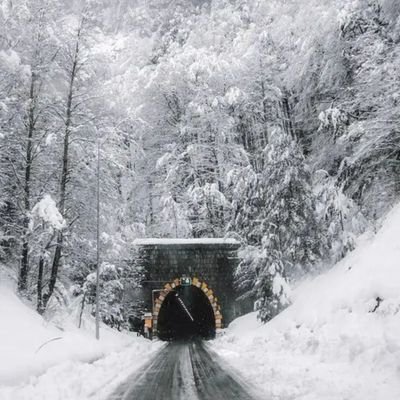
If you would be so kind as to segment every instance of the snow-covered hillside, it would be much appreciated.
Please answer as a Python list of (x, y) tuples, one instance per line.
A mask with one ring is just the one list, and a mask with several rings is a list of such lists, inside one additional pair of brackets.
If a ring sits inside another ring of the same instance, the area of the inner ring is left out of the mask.
[(161, 344), (115, 331), (103, 326), (101, 332), (101, 341), (96, 341), (94, 337), (94, 327), (86, 320), (87, 329), (77, 329), (71, 321), (65, 320), (62, 326), (58, 327), (46, 321), (16, 296), (8, 281), (2, 278), (0, 288), (0, 400), (30, 399), (73, 400), (85, 397), (100, 390), (105, 395), (148, 359)]
[(341, 400), (400, 400), (400, 206), (396, 206), (387, 216), (382, 228), (377, 234), (362, 237), (357, 248), (331, 270), (300, 285), (293, 294), (293, 304), (265, 326), (256, 321), (256, 313), (249, 314), (233, 322), (225, 335), (214, 343), (214, 349), (240, 370), (248, 380), (263, 389), (270, 399), (320, 400), (324, 399)]

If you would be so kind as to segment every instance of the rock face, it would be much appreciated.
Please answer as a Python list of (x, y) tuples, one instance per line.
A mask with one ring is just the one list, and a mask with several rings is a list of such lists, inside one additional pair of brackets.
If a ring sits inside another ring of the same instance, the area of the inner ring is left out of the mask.
[(206, 239), (202, 241), (198, 239), (190, 240), (173, 240), (147, 239), (136, 242), (139, 256), (137, 263), (144, 268), (143, 295), (147, 310), (153, 310), (156, 328), (158, 311), (162, 304), (163, 297), (172, 289), (177, 285), (182, 277), (192, 278), (193, 284), (199, 284), (206, 296), (210, 295), (210, 302), (218, 305), (218, 311), (214, 307), (214, 312), (222, 314), (222, 325), (226, 326), (237, 316), (241, 314), (236, 305), (235, 300), (236, 295), (233, 286), (233, 274), (238, 262), (237, 251), (240, 245), (234, 241), (226, 241), (222, 239)]

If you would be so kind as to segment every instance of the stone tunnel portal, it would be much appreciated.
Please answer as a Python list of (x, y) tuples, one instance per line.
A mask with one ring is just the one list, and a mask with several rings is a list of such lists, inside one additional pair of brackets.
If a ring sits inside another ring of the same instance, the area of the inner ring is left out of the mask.
[(236, 241), (228, 239), (150, 239), (136, 239), (135, 244), (138, 248), (137, 264), (144, 272), (144, 278), (142, 282), (142, 291), (146, 309), (152, 313), (152, 330), (153, 334), (164, 340), (184, 339), (196, 336), (207, 339), (214, 337), (218, 329), (225, 327), (239, 314), (235, 302), (235, 292), (233, 286), (233, 273), (238, 263), (237, 252), (239, 245)]

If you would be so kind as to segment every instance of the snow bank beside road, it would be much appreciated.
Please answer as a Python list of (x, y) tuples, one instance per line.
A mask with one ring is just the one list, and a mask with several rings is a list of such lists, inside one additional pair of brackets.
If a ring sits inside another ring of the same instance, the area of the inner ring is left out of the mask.
[(295, 291), (292, 305), (266, 325), (257, 323), (255, 313), (247, 315), (234, 321), (224, 336), (214, 343), (214, 349), (240, 370), (249, 381), (263, 388), (266, 394), (273, 399), (320, 400), (396, 400), (400, 399), (400, 206), (397, 206), (387, 217), (383, 226), (376, 236), (363, 240), (356, 249), (331, 270), (299, 286)]
[(99, 400), (105, 400), (139, 368), (163, 345), (159, 342), (153, 342), (139, 338), (123, 351), (111, 353), (105, 357), (93, 363), (88, 363), (69, 361), (62, 363), (47, 370), (45, 374), (30, 379), (28, 383), (12, 387), (0, 387), (0, 400), (84, 400), (88, 399)]
[[(83, 398), (103, 385), (129, 373), (148, 359), (153, 352), (160, 347), (160, 344), (103, 327), (101, 331), (101, 341), (94, 339), (94, 330), (77, 329), (73, 324), (67, 324), (61, 329), (47, 322), (18, 298), (6, 280), (0, 284), (0, 399), (29, 399), (74, 400)], [(46, 344), (45, 343), (55, 338), (60, 338)]]
[[(1, 283), (0, 289), (0, 384), (7, 384), (20, 383), (33, 375), (38, 375), (51, 366), (67, 360), (93, 361), (111, 351), (120, 349), (132, 342), (132, 337), (106, 329), (102, 329), (102, 337), (100, 341), (95, 341), (93, 332), (78, 329), (72, 326), (60, 329), (47, 322), (33, 310), (23, 303), (6, 283)], [(56, 338), (58, 339), (45, 344), (45, 343)]]

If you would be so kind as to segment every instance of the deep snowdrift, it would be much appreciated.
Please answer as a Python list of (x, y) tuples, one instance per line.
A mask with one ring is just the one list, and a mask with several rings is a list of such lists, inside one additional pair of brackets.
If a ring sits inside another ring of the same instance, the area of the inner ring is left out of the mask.
[(256, 314), (252, 313), (234, 321), (224, 336), (214, 342), (213, 348), (241, 371), (250, 382), (262, 387), (269, 399), (319, 400), (323, 399), (342, 400), (400, 400), (400, 204), (387, 216), (382, 227), (376, 236), (366, 234), (360, 240), (357, 248), (331, 270), (300, 285), (293, 293), (293, 304), (266, 325), (261, 325), (256, 319)]
[(76, 400), (95, 393), (97, 398), (102, 398), (99, 393), (100, 388), (102, 396), (113, 389), (114, 385), (120, 382), (146, 361), (161, 344), (112, 330), (103, 326), (101, 330), (101, 341), (94, 339), (94, 327), (86, 320), (87, 329), (77, 329), (71, 321), (65, 320), (61, 329), (47, 322), (33, 310), (23, 303), (15, 294), (9, 282), (3, 280), (0, 284), (0, 399)]

